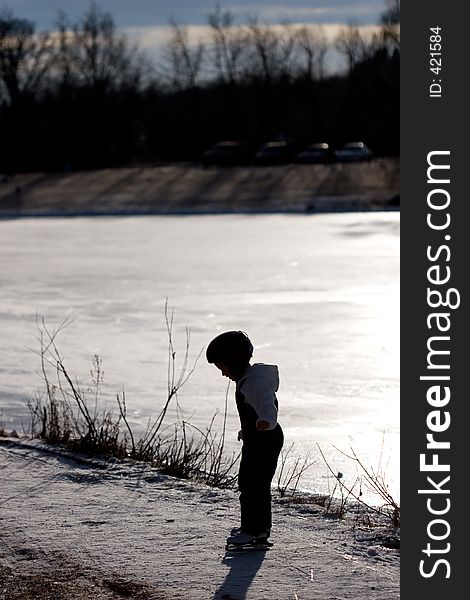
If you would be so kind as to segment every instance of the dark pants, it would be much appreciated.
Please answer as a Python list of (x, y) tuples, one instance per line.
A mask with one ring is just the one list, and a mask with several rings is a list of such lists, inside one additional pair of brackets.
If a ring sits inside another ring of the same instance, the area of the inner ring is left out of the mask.
[(259, 431), (248, 440), (244, 440), (238, 478), (238, 482), (240, 494), (241, 520), (241, 528), (244, 532), (257, 535), (271, 528), (272, 524), (271, 501), (271, 483), (275, 473), (280, 452), (282, 448), (284, 439), (281, 427), (278, 425), (273, 431)]

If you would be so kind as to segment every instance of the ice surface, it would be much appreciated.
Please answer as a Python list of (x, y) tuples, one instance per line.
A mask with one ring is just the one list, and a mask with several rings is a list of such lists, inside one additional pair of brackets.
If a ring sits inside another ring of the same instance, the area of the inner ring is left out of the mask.
[[(388, 463), (386, 478), (392, 489), (398, 490), (399, 434), (399, 216), (397, 212), (312, 215), (256, 215), (48, 219), (0, 221), (1, 284), (0, 399), (5, 427), (19, 429), (29, 421), (24, 399), (40, 388), (39, 359), (29, 348), (37, 348), (36, 316), (44, 317), (51, 329), (71, 314), (76, 320), (60, 335), (59, 343), (67, 368), (83, 381), (88, 381), (92, 355), (99, 354), (103, 360), (105, 382), (104, 395), (109, 401), (125, 386), (131, 420), (139, 429), (161, 406), (166, 393), (167, 343), (163, 310), (166, 297), (174, 311), (174, 329), (178, 363), (183, 357), (186, 325), (191, 329), (191, 359), (217, 334), (228, 329), (243, 329), (255, 344), (255, 361), (279, 364), (281, 383), (279, 394), (280, 420), (286, 432), (286, 446), (295, 441), (293, 456), (310, 452), (316, 461), (304, 480), (304, 487), (322, 491), (328, 487), (327, 470), (316, 448), (319, 442), (335, 469), (354, 477), (354, 467), (332, 447), (348, 450), (351, 445), (369, 467), (378, 468), (383, 438), (382, 468)], [(178, 400), (186, 418), (198, 426), (205, 426), (216, 409), (223, 410), (227, 382), (202, 357)], [(235, 407), (229, 391), (228, 450), (237, 449), (238, 424)]]

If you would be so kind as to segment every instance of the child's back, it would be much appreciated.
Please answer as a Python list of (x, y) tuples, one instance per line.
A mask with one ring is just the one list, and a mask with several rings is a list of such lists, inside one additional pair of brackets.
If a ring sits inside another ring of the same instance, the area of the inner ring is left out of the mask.
[[(245, 441), (247, 435), (256, 432), (262, 433), (276, 429), (278, 414), (278, 402), (276, 394), (279, 388), (279, 372), (277, 366), (260, 363), (256, 363), (249, 366), (238, 381), (236, 386), (237, 406), (240, 416), (241, 424)], [(264, 422), (268, 425), (262, 430), (256, 429), (260, 422)]]

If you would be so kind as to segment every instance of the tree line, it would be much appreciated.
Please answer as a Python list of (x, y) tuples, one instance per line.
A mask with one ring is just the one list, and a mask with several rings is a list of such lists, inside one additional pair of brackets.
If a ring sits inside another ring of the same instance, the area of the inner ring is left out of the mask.
[(321, 25), (297, 26), (287, 23), (267, 26), (254, 17), (238, 25), (232, 13), (217, 6), (207, 18), (209, 35), (204, 41), (193, 41), (187, 28), (171, 20), (170, 35), (157, 62), (153, 62), (116, 27), (113, 17), (93, 3), (78, 22), (73, 23), (61, 12), (50, 31), (37, 32), (34, 22), (16, 16), (10, 8), (0, 11), (0, 172), (94, 168), (134, 163), (198, 159), (209, 145), (221, 139), (239, 139), (255, 147), (270, 139), (290, 139), (299, 145), (323, 140), (335, 145), (352, 140), (365, 140), (378, 156), (399, 154), (399, 132), (400, 0), (388, 0), (377, 28), (368, 36), (357, 25), (342, 26), (332, 45), (346, 63), (345, 71), (329, 73), (324, 65), (330, 44)]

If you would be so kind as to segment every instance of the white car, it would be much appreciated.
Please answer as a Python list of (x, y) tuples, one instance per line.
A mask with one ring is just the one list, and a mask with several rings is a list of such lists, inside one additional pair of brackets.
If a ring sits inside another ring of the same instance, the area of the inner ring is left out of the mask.
[(272, 141), (264, 144), (259, 148), (255, 155), (254, 160), (255, 164), (260, 165), (280, 165), (292, 163), (295, 157), (289, 145), (286, 141)]
[(300, 163), (325, 163), (330, 162), (331, 157), (329, 145), (326, 143), (315, 143), (309, 145), (301, 152), (297, 155), (297, 161)]
[(350, 142), (343, 145), (340, 149), (335, 151), (335, 160), (338, 162), (351, 162), (368, 161), (372, 159), (372, 153), (370, 149), (362, 142)]

